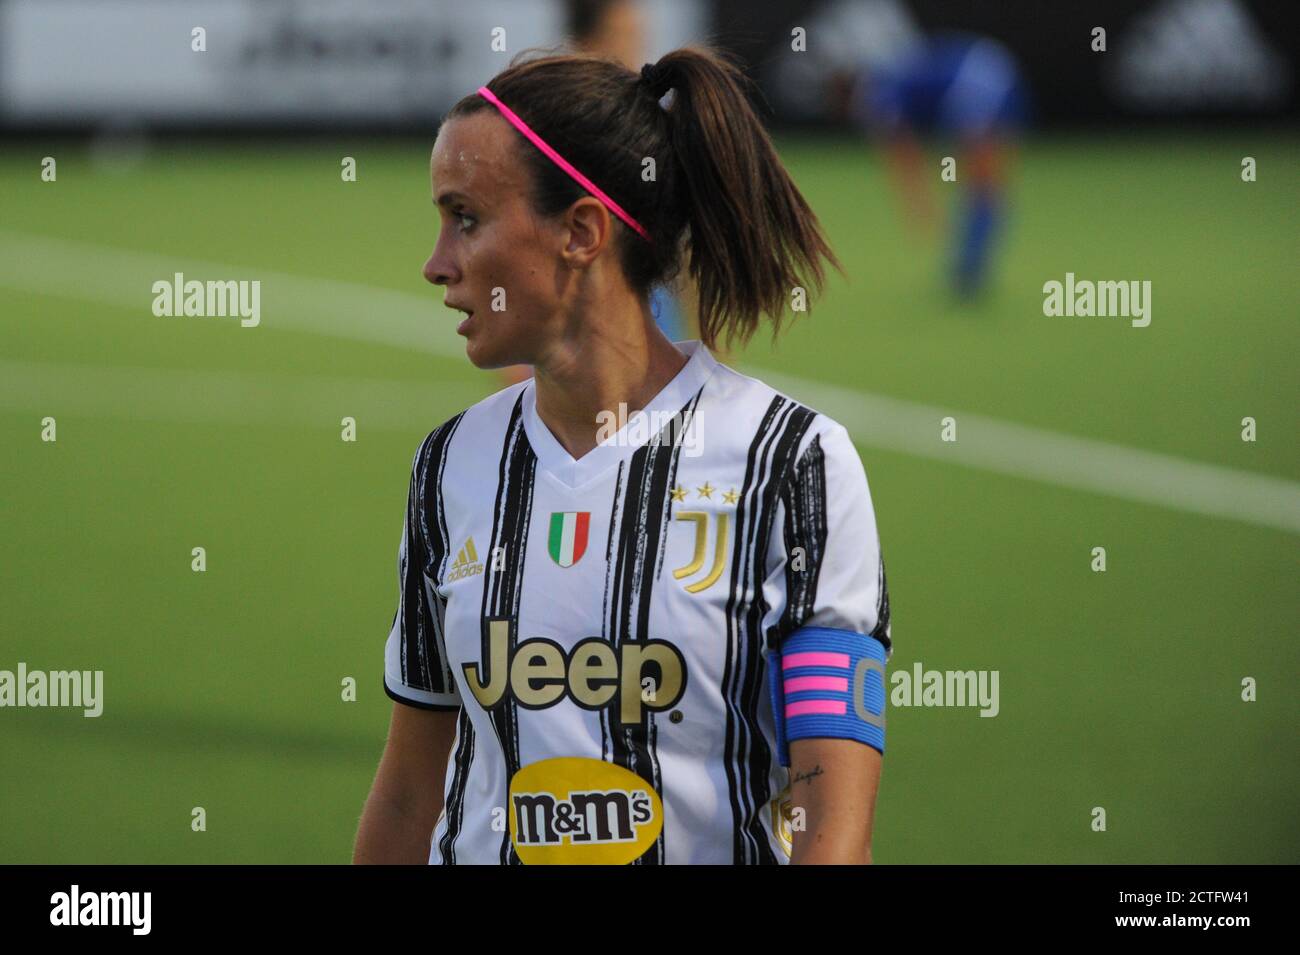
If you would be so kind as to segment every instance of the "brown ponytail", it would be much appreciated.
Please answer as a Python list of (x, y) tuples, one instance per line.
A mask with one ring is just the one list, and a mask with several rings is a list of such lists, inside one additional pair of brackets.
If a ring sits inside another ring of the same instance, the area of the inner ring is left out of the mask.
[[(620, 229), (619, 258), (633, 291), (646, 296), (653, 285), (676, 278), (689, 247), (689, 274), (698, 286), (700, 337), (709, 346), (748, 342), (765, 314), (779, 332), (794, 287), (804, 287), (812, 299), (824, 285), (823, 258), (843, 271), (825, 239), (818, 220), (784, 168), (746, 93), (751, 82), (725, 52), (693, 45), (673, 51), (639, 75), (610, 60), (578, 55), (552, 55), (512, 64), (486, 85), (557, 151), (604, 190), (647, 229), (654, 242), (648, 243), (626, 226)], [(535, 211), (543, 217), (559, 214), (584, 193), (576, 183), (521, 138), (522, 153), (533, 174)], [(481, 96), (472, 94), (453, 106), (446, 119), (492, 108)], [(666, 109), (661, 107), (656, 94), (671, 90)]]

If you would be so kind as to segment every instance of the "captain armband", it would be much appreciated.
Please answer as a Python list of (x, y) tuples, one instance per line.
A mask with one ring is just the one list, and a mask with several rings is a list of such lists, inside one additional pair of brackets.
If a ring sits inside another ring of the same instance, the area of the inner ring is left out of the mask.
[(806, 738), (838, 738), (858, 740), (884, 753), (885, 717), (885, 672), (886, 652), (882, 643), (869, 635), (846, 630), (807, 626), (786, 637), (780, 650), (768, 651), (769, 688), (777, 734), (777, 756), (781, 766), (790, 766), (789, 741)]

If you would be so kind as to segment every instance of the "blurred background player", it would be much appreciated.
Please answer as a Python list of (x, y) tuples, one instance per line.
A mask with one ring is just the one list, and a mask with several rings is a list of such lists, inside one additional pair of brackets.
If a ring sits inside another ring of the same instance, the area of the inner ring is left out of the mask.
[(880, 143), (909, 217), (929, 234), (937, 218), (932, 183), (942, 168), (928, 163), (921, 139), (927, 136), (956, 139), (956, 182), (960, 191), (957, 209), (952, 213), (949, 280), (958, 297), (974, 297), (988, 282), (991, 257), (1005, 219), (1007, 182), (1017, 139), (1025, 117), (1027, 96), (1012, 53), (994, 39), (974, 35), (946, 34), (927, 38), (918, 32), (905, 41), (859, 64), (853, 72), (838, 79), (840, 99), (850, 121)]
[[(630, 70), (639, 72), (648, 57), (645, 16), (640, 4), (634, 0), (570, 0), (566, 4), (566, 29), (567, 45), (572, 51), (615, 60)], [(688, 317), (694, 311), (690, 283), (681, 275), (673, 287), (658, 285), (651, 292), (650, 305), (656, 324), (669, 340), (674, 342), (697, 338), (697, 324)], [(532, 375), (529, 366), (511, 366), (501, 371), (508, 385)]]

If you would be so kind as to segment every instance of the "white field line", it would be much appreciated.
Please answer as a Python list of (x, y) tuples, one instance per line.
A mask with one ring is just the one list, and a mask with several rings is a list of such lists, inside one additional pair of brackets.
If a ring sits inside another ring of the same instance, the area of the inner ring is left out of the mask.
[[(112, 304), (138, 311), (139, 321), (155, 323), (207, 321), (228, 323), (240, 335), (257, 335), (276, 328), (394, 346), (454, 358), (464, 358), (464, 342), (455, 333), (456, 313), (444, 308), (432, 287), (427, 296), (329, 279), (281, 273), (264, 269), (160, 254), (126, 251), (109, 246), (0, 230), (0, 286), (47, 296)], [(160, 280), (171, 282), (175, 272), (182, 272), (187, 280), (261, 280), (260, 325), (242, 329), (237, 318), (156, 317), (152, 313), (152, 284)], [(412, 267), (412, 276), (418, 276), (418, 261)]]
[[(463, 358), (463, 343), (454, 333), (455, 316), (442, 308), (434, 291), (425, 295), (240, 266), (116, 249), (112, 247), (0, 230), (0, 287), (138, 309), (142, 322), (221, 321), (232, 323), (232, 334), (249, 335), (280, 329), (390, 345), (449, 358)], [(759, 369), (749, 369), (769, 384), (842, 422), (858, 443), (1087, 492), (1300, 533), (1300, 482), (1244, 471), (826, 384)], [(401, 430), (420, 418), (420, 410), (452, 400), (455, 387), (354, 379), (278, 378), (270, 382), (255, 375), (58, 365), (0, 361), (0, 407), (38, 411), (75, 395), (85, 413), (227, 421), (265, 420), (336, 426), (342, 414), (358, 415), (358, 425)], [(151, 314), (152, 283), (180, 271), (189, 279), (261, 279), (261, 326), (242, 330), (235, 319), (157, 318)], [(958, 441), (940, 441), (940, 420), (949, 414), (957, 420)]]
[[(343, 416), (354, 417), (360, 441), (368, 430), (395, 431), (430, 429), (463, 406), (463, 383), (405, 382), (383, 379), (277, 376), (140, 367), (117, 367), (0, 360), (0, 409), (32, 413), (34, 430), (39, 427), (39, 417), (69, 415), (91, 418), (126, 418), (149, 421), (211, 422), (219, 424), (286, 425), (341, 430)], [(68, 427), (60, 419), (61, 435)]]
[[(1082, 491), (1300, 533), (1300, 482), (1070, 435), (975, 414), (931, 406), (763, 372), (762, 379), (844, 424), (856, 442), (872, 446)], [(940, 441), (941, 420), (948, 415), (957, 421), (957, 441)]]

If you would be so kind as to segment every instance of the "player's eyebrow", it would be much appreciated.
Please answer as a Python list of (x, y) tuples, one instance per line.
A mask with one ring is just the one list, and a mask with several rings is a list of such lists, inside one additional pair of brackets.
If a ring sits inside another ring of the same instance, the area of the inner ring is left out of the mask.
[(453, 190), (449, 190), (439, 194), (434, 201), (434, 205), (446, 207), (458, 203), (465, 204), (469, 201), (467, 196)]

